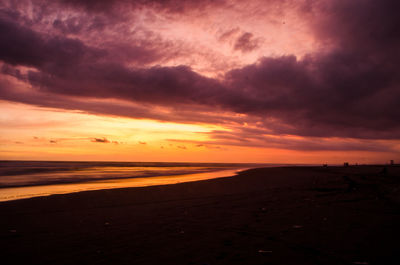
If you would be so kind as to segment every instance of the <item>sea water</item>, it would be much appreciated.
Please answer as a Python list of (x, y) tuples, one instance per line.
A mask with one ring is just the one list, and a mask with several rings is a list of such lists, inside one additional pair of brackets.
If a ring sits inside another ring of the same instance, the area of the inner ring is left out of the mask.
[(6, 201), (27, 198), (92, 190), (132, 187), (139, 187), (157, 185), (173, 184), (183, 182), (203, 180), (221, 177), (226, 177), (235, 175), (240, 169), (256, 167), (256, 164), (232, 164), (210, 163), (177, 163), (155, 162), (81, 162), (47, 161), (0, 161), (0, 201)]

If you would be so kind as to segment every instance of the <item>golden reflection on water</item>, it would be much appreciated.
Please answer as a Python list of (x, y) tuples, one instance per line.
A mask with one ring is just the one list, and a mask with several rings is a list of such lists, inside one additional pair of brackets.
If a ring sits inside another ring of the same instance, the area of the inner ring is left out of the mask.
[(227, 170), (224, 170), (212, 172), (200, 173), (181, 175), (175, 175), (155, 177), (120, 179), (106, 180), (87, 182), (67, 184), (47, 185), (22, 187), (8, 188), (4, 188), (0, 189), (0, 201), (6, 201), (52, 195), (57, 194), (63, 194), (94, 190), (109, 189), (133, 187), (140, 187), (172, 184), (210, 179), (234, 176), (239, 170), (237, 169), (231, 169)]

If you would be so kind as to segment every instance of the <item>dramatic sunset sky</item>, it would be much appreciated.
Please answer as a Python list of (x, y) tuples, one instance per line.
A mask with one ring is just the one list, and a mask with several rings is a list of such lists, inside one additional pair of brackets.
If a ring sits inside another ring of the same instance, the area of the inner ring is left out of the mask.
[(400, 161), (400, 1), (394, 0), (203, 0), (47, 0), (0, 0), (0, 159), (44, 160), (163, 161), (211, 162), (322, 163), (385, 163), (392, 159)]

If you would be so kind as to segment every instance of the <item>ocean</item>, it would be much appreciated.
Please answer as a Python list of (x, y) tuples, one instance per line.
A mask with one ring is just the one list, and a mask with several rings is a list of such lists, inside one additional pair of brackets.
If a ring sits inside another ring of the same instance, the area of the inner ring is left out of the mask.
[[(155, 185), (175, 184), (176, 183), (209, 179), (213, 178), (233, 176), (239, 171), (244, 169), (258, 167), (266, 165), (255, 164), (203, 163), (181, 163), (159, 162), (80, 162), (58, 161), (0, 161), (0, 201), (5, 201), (51, 195), (69, 193), (92, 190), (133, 187), (139, 187)], [(268, 165), (266, 166), (279, 166), (277, 165)]]

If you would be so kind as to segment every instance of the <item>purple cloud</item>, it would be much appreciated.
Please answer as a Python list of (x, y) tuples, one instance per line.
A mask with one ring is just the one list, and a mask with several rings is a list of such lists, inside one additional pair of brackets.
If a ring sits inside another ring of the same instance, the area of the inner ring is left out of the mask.
[(246, 32), (244, 33), (238, 37), (234, 45), (234, 49), (237, 50), (239, 50), (243, 52), (249, 52), (259, 47), (259, 43), (260, 41), (254, 38), (252, 33)]
[(173, 13), (181, 13), (189, 11), (194, 9), (198, 9), (202, 10), (209, 6), (216, 6), (225, 4), (226, 0), (204, 0), (200, 1), (188, 0), (133, 0), (129, 1), (109, 0), (59, 0), (60, 2), (70, 6), (80, 7), (85, 8), (89, 12), (109, 12), (114, 9), (120, 11), (124, 11), (124, 9), (132, 10), (137, 8), (148, 7)]
[[(358, 143), (345, 142), (334, 147), (328, 142), (321, 144), (316, 141), (286, 142), (286, 146), (295, 149), (319, 149), (363, 150), (363, 139), (400, 139), (400, 109), (398, 105), (400, 98), (400, 71), (398, 65), (400, 57), (400, 19), (396, 12), (400, 6), (397, 1), (390, 0), (376, 1), (370, 0), (309, 2), (307, 7), (301, 10), (310, 21), (314, 35), (325, 48), (300, 58), (290, 55), (260, 58), (256, 63), (234, 69), (217, 78), (206, 77), (196, 72), (188, 65), (172, 66), (149, 65), (171, 55), (163, 55), (163, 45), (148, 46), (149, 42), (127, 46), (125, 42), (116, 41), (103, 46), (70, 36), (81, 34), (85, 26), (82, 19), (90, 20), (93, 12), (100, 13), (109, 9), (117, 9), (122, 5), (115, 1), (63, 1), (66, 6), (80, 10), (86, 17), (53, 20), (51, 25), (58, 33), (47, 34), (36, 29), (33, 22), (23, 22), (18, 13), (11, 10), (0, 10), (0, 30), (7, 41), (0, 43), (0, 59), (3, 63), (1, 75), (15, 78), (33, 87), (30, 91), (15, 89), (9, 80), (0, 81), (0, 99), (68, 109), (79, 109), (91, 112), (141, 118), (187, 122), (205, 122), (228, 125), (236, 129), (238, 134), (212, 133), (215, 139), (245, 144), (268, 142), (268, 146), (283, 146), (284, 142), (277, 141), (267, 135), (293, 135), (309, 137), (339, 137), (359, 139)], [(133, 1), (132, 7), (138, 4), (181, 14), (189, 8), (195, 9), (200, 7), (193, 1), (187, 1), (174, 8), (175, 1)], [(244, 52), (251, 51), (261, 45), (250, 32), (243, 32), (235, 41), (234, 48)], [(245, 121), (258, 132), (251, 133), (252, 137), (243, 137), (244, 132), (238, 129)], [(99, 27), (90, 28), (92, 32), (100, 31), (107, 26), (91, 21)], [(367, 150), (382, 150), (387, 145), (368, 146)], [(168, 115), (156, 111), (154, 105), (168, 109)], [(224, 38), (231, 37), (238, 32), (234, 29), (223, 34)], [(120, 101), (116, 103), (106, 102), (110, 99)], [(24, 66), (33, 67), (22, 72)], [(221, 113), (229, 113), (224, 117)]]

